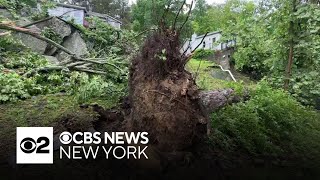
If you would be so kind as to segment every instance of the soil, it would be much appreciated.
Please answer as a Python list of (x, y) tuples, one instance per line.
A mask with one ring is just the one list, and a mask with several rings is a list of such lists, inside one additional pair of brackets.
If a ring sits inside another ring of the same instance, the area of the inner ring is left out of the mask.
[(149, 133), (149, 137), (152, 145), (154, 145), (162, 151), (172, 152), (175, 151), (182, 151), (205, 137), (206, 132), (207, 116), (201, 108), (198, 99), (199, 90), (191, 74), (184, 69), (188, 58), (180, 54), (179, 47), (179, 33), (172, 30), (159, 30), (153, 34), (147, 39), (138, 56), (133, 59), (130, 71), (130, 77), (129, 82), (130, 92), (129, 96), (132, 109), (127, 122), (127, 129), (130, 131), (145, 131)]

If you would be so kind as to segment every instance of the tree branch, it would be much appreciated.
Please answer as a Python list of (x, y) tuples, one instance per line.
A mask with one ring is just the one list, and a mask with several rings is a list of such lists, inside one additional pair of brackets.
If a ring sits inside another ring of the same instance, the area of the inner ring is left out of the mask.
[(45, 72), (59, 70), (67, 69), (67, 70), (69, 69), (63, 66), (49, 66), (47, 67), (42, 67), (33, 69), (29, 71), (22, 75), (25, 77), (28, 77), (33, 74), (40, 72)]
[(179, 30), (179, 34), (180, 33), (187, 22), (191, 14), (192, 9), (194, 2), (193, 0), (192, 0), (188, 13), (184, 23), (182, 25)]
[(14, 31), (30, 35), (36, 38), (44, 41), (56, 47), (73, 56), (76, 57), (75, 53), (72, 52), (61, 45), (57, 43), (52, 40), (40, 35), (40, 33), (32, 31), (32, 30), (25, 28), (18, 27), (11, 24), (9, 24), (1, 22), (0, 25), (0, 29), (11, 30), (9, 31)]
[(176, 15), (172, 29), (173, 28), (175, 30), (176, 23), (179, 15), (180, 15), (181, 10), (182, 11), (184, 4), (185, 6), (186, 0), (184, 0), (184, 1), (179, 10), (177, 14)]
[(5, 36), (10, 34), (10, 32), (2, 32), (4, 33), (0, 33), (0, 36)]
[[(103, 65), (105, 64), (113, 67), (122, 72), (122, 69), (121, 69), (117, 66), (111, 63), (104, 61), (97, 61), (93, 59), (85, 59), (77, 57), (71, 57), (74, 58), (76, 60), (90, 63)], [(97, 58), (100, 59), (102, 58)]]
[[(71, 58), (77, 61), (79, 61), (97, 64), (101, 64), (101, 65), (105, 64), (113, 67), (117, 69), (122, 72), (122, 71), (120, 68), (113, 64), (105, 61), (96, 61), (96, 59), (85, 59), (77, 56), (77, 55), (61, 45), (57, 43), (52, 40), (40, 35), (40, 33), (32, 31), (32, 30), (15, 26), (9, 23), (6, 23), (0, 22), (0, 29), (11, 30), (9, 31), (14, 31), (30, 35), (36, 38), (44, 41), (60, 49), (70, 55), (71, 55)], [(95, 73), (94, 70), (91, 70), (85, 69), (86, 72), (90, 72)], [(105, 72), (101, 73), (100, 71), (95, 71), (98, 72), (101, 74), (105, 74)], [(74, 64), (70, 66), (75, 68)], [(53, 68), (49, 68), (50, 71)], [(101, 60), (101, 58), (97, 58), (100, 60)]]
[(74, 67), (73, 69), (77, 71), (80, 71), (90, 73), (96, 74), (107, 75), (107, 73), (103, 71), (99, 71), (95, 70), (82, 68)]
[(26, 28), (33, 25), (43, 22), (47, 21), (53, 18), (53, 16), (40, 20), (27, 24), (23, 26), (22, 27), (22, 28)]
[(206, 33), (203, 37), (201, 41), (196, 47), (196, 48), (191, 51), (191, 53), (194, 53), (197, 48), (202, 44), (205, 38), (209, 32), (206, 32)]
[(29, 71), (24, 74), (23, 73), (23, 77), (28, 77), (32, 75), (33, 74), (40, 72), (46, 72), (53, 71), (64, 70), (64, 69), (68, 71), (72, 70), (84, 72), (96, 74), (107, 75), (107, 72), (106, 72), (95, 70), (84, 68), (76, 67), (72, 67), (68, 68), (63, 66), (49, 66), (47, 67), (42, 67), (34, 69), (33, 69)]

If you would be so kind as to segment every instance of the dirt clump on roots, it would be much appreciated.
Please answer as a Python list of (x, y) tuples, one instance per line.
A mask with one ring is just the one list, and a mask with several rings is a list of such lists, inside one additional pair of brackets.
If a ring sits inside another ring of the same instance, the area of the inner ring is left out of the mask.
[(159, 30), (150, 35), (147, 39), (139, 54), (133, 59), (130, 71), (130, 79), (129, 83), (130, 91), (130, 102), (132, 107), (128, 125), (129, 130), (134, 131), (145, 131), (149, 133), (149, 137), (150, 143), (155, 145), (162, 151), (180, 151), (189, 147), (204, 137), (206, 133), (206, 115), (202, 110), (198, 98), (199, 90), (191, 74), (185, 70), (185, 66), (189, 58), (181, 54), (179, 40), (179, 33), (170, 29)]

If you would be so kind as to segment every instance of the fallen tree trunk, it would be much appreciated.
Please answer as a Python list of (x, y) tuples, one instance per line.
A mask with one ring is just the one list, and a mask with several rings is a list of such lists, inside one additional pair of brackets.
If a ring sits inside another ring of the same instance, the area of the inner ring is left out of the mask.
[(210, 115), (214, 112), (228, 105), (228, 104), (240, 102), (242, 98), (236, 95), (235, 94), (233, 89), (222, 89), (224, 90), (204, 91), (200, 92), (199, 95), (199, 100), (203, 111), (207, 116), (207, 135), (210, 135), (211, 132)]
[(242, 97), (235, 95), (235, 93), (233, 89), (222, 89), (224, 90), (205, 91), (200, 92), (199, 95), (199, 99), (205, 111), (209, 114), (218, 110), (228, 105), (229, 104), (236, 103), (241, 101)]

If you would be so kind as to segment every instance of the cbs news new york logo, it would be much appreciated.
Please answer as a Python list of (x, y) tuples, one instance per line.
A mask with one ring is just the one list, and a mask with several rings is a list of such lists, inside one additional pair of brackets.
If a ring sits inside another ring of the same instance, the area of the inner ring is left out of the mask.
[(16, 160), (17, 164), (53, 164), (53, 127), (17, 127), (16, 136), (16, 155), (17, 153)]
[[(98, 132), (76, 132), (72, 134), (68, 132), (62, 132), (59, 137), (60, 143), (67, 146), (60, 146), (59, 150), (60, 154), (60, 159), (66, 158), (69, 159), (82, 159), (83, 156), (86, 159), (92, 158), (95, 159), (100, 151), (105, 154), (106, 160), (110, 157), (114, 157), (117, 159), (140, 159), (142, 158), (149, 159), (145, 152), (148, 147), (147, 145), (149, 141), (147, 132), (106, 132), (102, 133)], [(16, 138), (16, 160), (17, 164), (53, 164), (53, 127), (17, 127)], [(75, 143), (71, 147), (70, 143)], [(128, 145), (124, 146), (125, 142)], [(102, 144), (108, 145), (106, 147)]]

